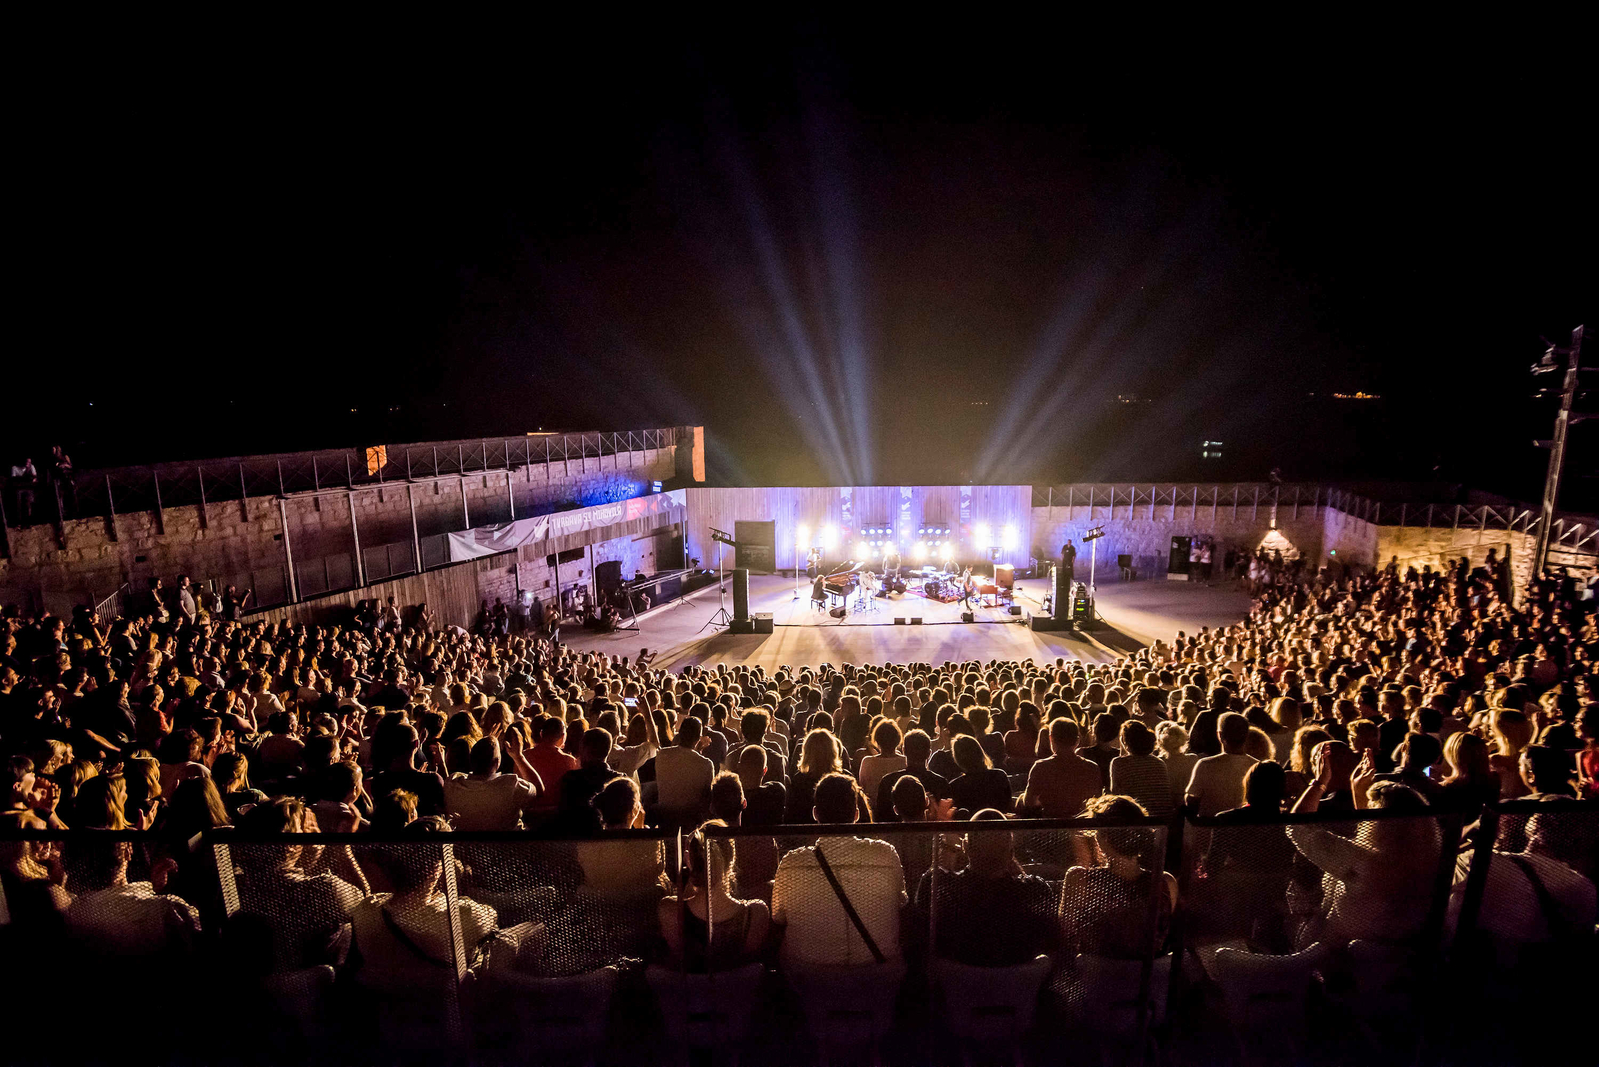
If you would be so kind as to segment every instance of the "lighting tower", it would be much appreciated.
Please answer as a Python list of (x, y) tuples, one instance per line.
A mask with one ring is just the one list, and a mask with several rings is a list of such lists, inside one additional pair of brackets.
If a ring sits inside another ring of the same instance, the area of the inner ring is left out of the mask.
[[(1561, 396), (1561, 405), (1557, 415), (1552, 440), (1536, 443), (1551, 450), (1543, 497), (1533, 574), (1543, 574), (1552, 533), (1556, 506), (1564, 464), (1569, 424), (1599, 415), (1573, 413), (1581, 368), (1580, 361), (1584, 327), (1579, 325), (1572, 333), (1570, 345), (1566, 347), (1549, 346), (1541, 360), (1530, 369), (1534, 375), (1543, 375), (1561, 371), (1556, 355), (1566, 356), (1565, 374)], [(1543, 389), (1538, 395), (1548, 395), (1554, 389)]]

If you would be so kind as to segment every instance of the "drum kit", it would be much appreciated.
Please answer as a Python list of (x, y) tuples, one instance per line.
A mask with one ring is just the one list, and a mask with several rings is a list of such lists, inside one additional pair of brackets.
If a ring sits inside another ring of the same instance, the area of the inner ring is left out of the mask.
[(960, 600), (962, 595), (960, 574), (942, 571), (929, 567), (922, 567), (921, 590), (925, 598), (944, 603), (952, 603)]

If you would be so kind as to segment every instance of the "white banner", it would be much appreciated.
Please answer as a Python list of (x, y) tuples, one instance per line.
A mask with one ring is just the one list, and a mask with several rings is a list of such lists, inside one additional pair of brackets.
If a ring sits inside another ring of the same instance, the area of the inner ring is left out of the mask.
[(672, 507), (686, 506), (686, 489), (673, 491), (525, 519), (448, 534), (449, 560), (455, 562), (511, 551), (525, 545), (605, 527), (652, 515), (664, 514)]

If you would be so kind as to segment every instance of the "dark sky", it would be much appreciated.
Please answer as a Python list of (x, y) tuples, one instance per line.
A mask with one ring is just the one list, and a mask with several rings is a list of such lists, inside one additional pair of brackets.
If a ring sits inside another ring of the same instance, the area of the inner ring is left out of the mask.
[[(1233, 45), (1011, 23), (992, 29), (835, 28), (590, 25), (444, 40), (236, 43), (218, 50), (52, 46), (53, 77), (20, 100), (13, 168), (28, 191), (11, 221), (18, 264), (18, 393), (31, 398), (5, 426), (6, 452), (69, 440), (83, 464), (562, 429), (706, 424), (713, 478), (751, 484), (1227, 478), (1439, 477), (1524, 495), (1541, 482), (1551, 407), (1532, 401), (1528, 364), (1580, 321), (1595, 327), (1592, 77), (1575, 74), (1558, 26), (1464, 42), (1391, 28)], [(1595, 471), (1592, 423), (1575, 430), (1574, 475)], [(1224, 440), (1221, 462), (1200, 461), (1204, 439)], [(1329, 400), (1362, 389), (1381, 400)], [(1574, 477), (1572, 499), (1599, 486)]]

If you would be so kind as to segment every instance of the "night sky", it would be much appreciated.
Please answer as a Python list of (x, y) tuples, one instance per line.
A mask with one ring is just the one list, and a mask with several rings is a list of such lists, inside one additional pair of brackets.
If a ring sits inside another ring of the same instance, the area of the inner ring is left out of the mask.
[[(1558, 27), (1467, 42), (1383, 27), (1380, 48), (1323, 29), (1284, 43), (1213, 46), (1176, 32), (1166, 41), (1010, 23), (990, 30), (808, 27), (592, 26), (450, 41), (222, 49), (60, 47), (53, 77), (15, 102), (13, 239), (17, 267), (5, 458), (65, 440), (83, 465), (564, 429), (622, 429), (704, 423), (712, 479), (725, 485), (1207, 479), (1437, 478), (1525, 496), (1541, 485), (1552, 405), (1533, 400), (1529, 364), (1583, 321), (1598, 365), (1591, 76), (1577, 74)], [(1598, 423), (1576, 428), (1567, 507), (1594, 506)], [(1222, 440), (1221, 460), (1201, 460), (1202, 440)]]

